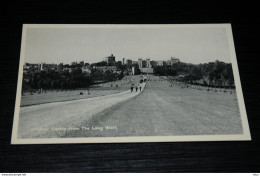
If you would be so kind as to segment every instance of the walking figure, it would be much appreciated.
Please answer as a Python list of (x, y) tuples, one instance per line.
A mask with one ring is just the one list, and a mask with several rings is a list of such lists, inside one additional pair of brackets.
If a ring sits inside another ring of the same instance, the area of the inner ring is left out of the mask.
[(138, 87), (137, 85), (135, 88), (137, 93)]
[(131, 93), (133, 90), (133, 85), (131, 85)]
[(141, 92), (142, 87), (140, 85), (139, 88)]

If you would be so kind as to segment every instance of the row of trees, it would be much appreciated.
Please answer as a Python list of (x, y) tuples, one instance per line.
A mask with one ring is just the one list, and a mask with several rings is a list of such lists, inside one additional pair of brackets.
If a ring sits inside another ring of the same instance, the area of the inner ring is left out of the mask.
[(44, 71), (36, 72), (37, 73), (32, 73), (28, 75), (24, 75), (23, 84), (23, 91), (35, 89), (71, 89), (87, 87), (94, 82), (91, 76), (84, 73), (82, 71), (80, 68), (76, 68), (76, 69), (70, 72), (68, 71), (58, 72), (53, 70), (48, 72)]
[(35, 89), (44, 89), (46, 90), (51, 89), (49, 90), (56, 89), (69, 89), (86, 88), (97, 81), (102, 81), (104, 82), (117, 80), (123, 78), (123, 74), (113, 73), (114, 72), (108, 70), (104, 72), (101, 70), (92, 70), (91, 74), (85, 73), (82, 72), (81, 68), (76, 68), (70, 72), (68, 71), (62, 71), (58, 72), (53, 70), (46, 72), (48, 71), (42, 71), (33, 73), (25, 74), (24, 73), (23, 80), (23, 88), (22, 86), (23, 91), (31, 91)]
[(105, 82), (119, 80), (123, 78), (123, 76), (124, 76), (122, 71), (119, 73), (113, 73), (112, 71), (108, 70), (105, 71), (105, 72), (101, 70), (95, 69), (97, 70), (92, 70), (91, 75), (92, 79), (96, 81), (103, 81)]
[(211, 62), (202, 64), (194, 65), (196, 64), (189, 64), (180, 62), (180, 63), (173, 64), (173, 66), (157, 66), (153, 69), (156, 75), (167, 76), (177, 76), (182, 75), (181, 80), (185, 82), (188, 82), (193, 83), (202, 79), (204, 80), (204, 84), (208, 85), (229, 86), (233, 86), (234, 84), (234, 79), (233, 74), (232, 67), (231, 63), (227, 63), (216, 60), (215, 62)]

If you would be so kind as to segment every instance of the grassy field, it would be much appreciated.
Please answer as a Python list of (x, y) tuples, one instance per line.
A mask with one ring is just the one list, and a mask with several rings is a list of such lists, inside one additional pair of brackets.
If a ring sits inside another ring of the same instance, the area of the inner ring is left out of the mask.
[[(89, 92), (87, 89), (75, 90), (70, 90), (64, 91), (66, 90), (43, 91), (41, 94), (35, 93), (32, 95), (28, 92), (24, 93), (24, 96), (21, 97), (21, 102), (20, 107), (39, 104), (55, 102), (74, 100), (81, 99), (89, 98), (108, 95), (118, 93), (129, 90), (131, 85), (132, 84), (136, 85), (138, 84), (140, 80), (140, 76), (126, 76), (121, 80), (110, 82), (94, 85), (89, 88)], [(82, 94), (84, 95), (80, 95), (80, 92), (84, 93)]]

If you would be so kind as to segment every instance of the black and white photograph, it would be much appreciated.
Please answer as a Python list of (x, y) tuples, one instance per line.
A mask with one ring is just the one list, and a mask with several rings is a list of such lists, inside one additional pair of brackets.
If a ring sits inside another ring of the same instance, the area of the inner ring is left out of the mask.
[(24, 24), (22, 38), (18, 83), (12, 135), (12, 144), (78, 143), (163, 142), (190, 141), (230, 141), (251, 140), (246, 111), (241, 86), (234, 45), (231, 25), (227, 24), (133, 25), (87, 25)]

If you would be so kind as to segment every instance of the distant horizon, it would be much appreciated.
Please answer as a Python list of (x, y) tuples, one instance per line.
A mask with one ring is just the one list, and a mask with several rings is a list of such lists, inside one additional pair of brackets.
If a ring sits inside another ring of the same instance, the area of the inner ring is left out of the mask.
[(155, 61), (166, 61), (173, 57), (180, 59), (181, 62), (195, 64), (214, 62), (217, 60), (227, 63), (231, 63), (226, 30), (224, 26), (216, 26), (212, 27), (204, 26), (184, 27), (186, 26), (161, 28), (150, 26), (149, 28), (141, 26), (129, 27), (121, 27), (113, 24), (111, 28), (106, 25), (102, 25), (92, 28), (64, 28), (27, 28), (25, 53), (24, 57), (26, 63), (56, 63), (71, 64), (71, 62), (76, 62), (84, 61), (84, 63), (94, 63), (103, 61), (108, 56), (112, 54), (116, 57), (116, 61), (122, 61), (123, 58), (137, 61), (139, 57), (144, 59), (149, 58)]
[[(62, 64), (65, 65), (71, 65), (71, 63), (63, 63), (61, 61), (61, 63), (53, 62), (42, 62), (34, 63), (30, 62), (26, 62), (23, 64), (27, 63), (32, 64), (56, 64), (58, 65), (62, 63)], [(180, 58), (180, 62), (183, 63), (197, 65), (202, 64), (206, 64), (211, 62), (215, 62), (218, 60), (208, 62), (200, 63), (194, 64), (196, 63), (182, 62)], [(166, 60), (150, 60), (153, 61), (157, 61), (155, 62), (164, 61), (168, 61)], [(219, 60), (217, 61), (223, 62), (227, 64), (229, 64), (232, 62), (226, 62)], [(96, 62), (92, 63), (86, 62), (84, 62), (84, 64), (87, 63), (91, 64), (89, 65), (96, 63), (98, 62)], [(82, 61), (71, 61), (74, 62), (80, 63)], [(118, 60), (118, 61), (116, 59), (116, 62), (120, 61), (122, 60)], [(134, 61), (139, 61), (137, 60), (131, 60)], [(97, 61), (100, 62), (104, 61), (103, 60), (101, 61)], [(128, 64), (123, 64), (126, 65)]]

